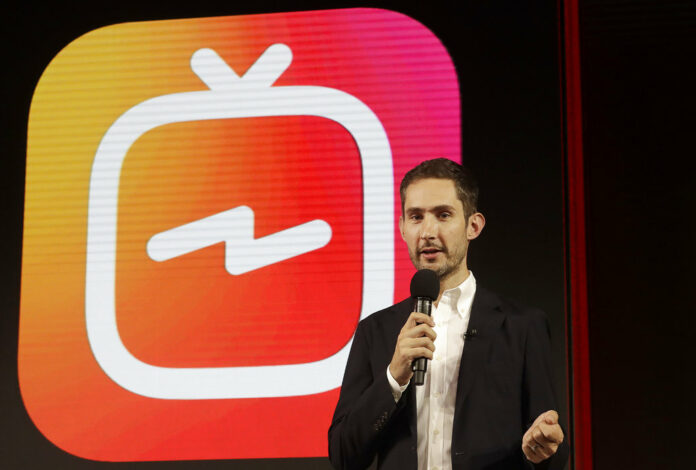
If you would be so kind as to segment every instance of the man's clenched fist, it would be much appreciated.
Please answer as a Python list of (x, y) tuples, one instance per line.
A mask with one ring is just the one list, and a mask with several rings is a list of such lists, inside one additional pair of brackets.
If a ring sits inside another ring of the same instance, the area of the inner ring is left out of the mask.
[(522, 445), (522, 449), (524, 454), (528, 460), (534, 463), (538, 463), (546, 459), (555, 454), (564, 437), (562, 430), (558, 422), (558, 413), (553, 410), (549, 410), (538, 417), (523, 436)]
[(436, 334), (432, 328), (436, 325), (430, 316), (421, 313), (413, 312), (409, 317), (400, 332), (397, 342), (392, 360), (389, 366), (389, 370), (393, 378), (402, 386), (408, 383), (413, 374), (411, 367), (412, 362), (416, 359), (422, 357), (432, 359), (435, 348), (433, 341), (435, 340)]

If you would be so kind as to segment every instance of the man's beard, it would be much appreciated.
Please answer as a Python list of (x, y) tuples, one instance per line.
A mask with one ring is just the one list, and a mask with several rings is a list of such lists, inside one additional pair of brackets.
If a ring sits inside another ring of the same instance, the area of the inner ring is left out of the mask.
[[(438, 279), (442, 280), (446, 278), (454, 272), (458, 270), (466, 257), (467, 250), (465, 245), (451, 254), (447, 248), (443, 246), (442, 247), (430, 245), (426, 245), (418, 250), (415, 254), (409, 252), (412, 262), (417, 270), (424, 269), (431, 269), (437, 274)], [(433, 270), (432, 263), (425, 262), (421, 262), (420, 254), (422, 250), (429, 247), (434, 247), (440, 250), (441, 254), (445, 256), (445, 262), (436, 269)]]

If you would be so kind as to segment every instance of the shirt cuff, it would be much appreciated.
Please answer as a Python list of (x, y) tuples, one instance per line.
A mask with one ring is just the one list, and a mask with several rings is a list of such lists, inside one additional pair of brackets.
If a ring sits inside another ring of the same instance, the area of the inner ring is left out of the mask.
[(403, 393), (407, 388), (410, 382), (410, 379), (404, 386), (399, 385), (397, 381), (393, 378), (391, 373), (388, 366), (386, 371), (387, 377), (392, 393), (393, 398), (397, 403), (401, 397)]

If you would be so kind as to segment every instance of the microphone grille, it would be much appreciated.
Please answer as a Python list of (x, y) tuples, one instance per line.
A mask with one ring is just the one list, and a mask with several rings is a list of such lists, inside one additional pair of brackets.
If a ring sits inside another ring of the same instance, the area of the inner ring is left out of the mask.
[(415, 273), (411, 281), (410, 287), (411, 297), (415, 298), (420, 297), (424, 297), (429, 298), (434, 301), (438, 296), (440, 288), (440, 283), (437, 275), (434, 271), (427, 269), (421, 269)]

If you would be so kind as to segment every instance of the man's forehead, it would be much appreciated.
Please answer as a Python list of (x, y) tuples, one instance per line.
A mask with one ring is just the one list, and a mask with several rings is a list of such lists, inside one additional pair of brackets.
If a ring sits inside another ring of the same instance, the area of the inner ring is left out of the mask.
[(462, 203), (458, 198), (455, 183), (451, 179), (437, 178), (425, 178), (414, 181), (406, 187), (405, 194), (404, 209), (407, 210), (416, 208), (421, 209), (430, 209), (442, 206), (448, 206), (457, 209), (463, 209)]

